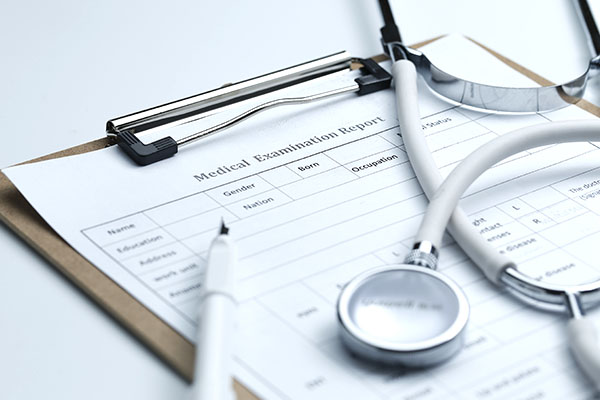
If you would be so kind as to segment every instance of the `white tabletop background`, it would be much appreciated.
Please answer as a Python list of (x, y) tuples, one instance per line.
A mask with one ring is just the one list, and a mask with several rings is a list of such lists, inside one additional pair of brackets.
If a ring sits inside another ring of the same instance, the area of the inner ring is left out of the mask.
[[(0, 6), (0, 168), (102, 137), (108, 119), (295, 64), (345, 49), (358, 56), (380, 54), (379, 31), (381, 20), (376, 0), (234, 1), (156, 1), (28, 0), (16, 1), (4, 0)], [(0, 399), (183, 399), (188, 385), (61, 274), (0, 223)], [(394, 0), (393, 9), (406, 44), (453, 32), (466, 34), (553, 81), (560, 82), (574, 77), (585, 70), (590, 54), (570, 0)], [(590, 85), (587, 98), (599, 105), (600, 87), (600, 83)], [(600, 2), (592, 0), (595, 13), (600, 16)]]

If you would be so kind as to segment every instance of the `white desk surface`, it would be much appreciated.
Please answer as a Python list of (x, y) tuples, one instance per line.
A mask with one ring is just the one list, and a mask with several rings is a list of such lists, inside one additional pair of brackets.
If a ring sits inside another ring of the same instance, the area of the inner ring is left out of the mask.
[[(101, 137), (107, 119), (200, 92), (344, 49), (355, 55), (367, 56), (380, 53), (379, 32), (381, 21), (376, 0), (236, 1), (150, 1), (32, 0), (4, 3), (0, 8), (0, 125), (1, 129), (0, 168)], [(57, 271), (6, 228), (0, 224), (1, 277), (0, 282), (0, 399), (176, 399), (184, 397), (188, 385)], [(397, 0), (393, 2), (395, 15), (406, 43), (412, 43), (450, 32), (462, 32), (555, 82), (570, 79), (584, 70), (590, 57), (570, 0), (454, 0)], [(589, 87), (587, 98), (600, 104), (600, 83)]]

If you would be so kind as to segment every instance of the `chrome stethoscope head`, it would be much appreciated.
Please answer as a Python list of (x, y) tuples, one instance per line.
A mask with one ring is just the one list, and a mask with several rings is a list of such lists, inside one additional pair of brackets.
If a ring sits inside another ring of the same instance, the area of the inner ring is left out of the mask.
[(436, 271), (420, 266), (405, 264), (400, 264), (376, 268), (359, 275), (347, 284), (340, 295), (337, 306), (338, 317), (342, 341), (353, 353), (372, 361), (418, 368), (434, 365), (449, 359), (459, 351), (463, 345), (465, 328), (469, 317), (469, 304), (462, 290), (451, 279)]
[(407, 256), (404, 264), (384, 266), (367, 271), (357, 276), (344, 287), (338, 299), (337, 311), (342, 341), (351, 352), (361, 357), (372, 361), (418, 368), (428, 367), (446, 361), (457, 353), (462, 347), (464, 340), (464, 334), (470, 311), (469, 303), (464, 293), (454, 281), (435, 270), (437, 263), (437, 250), (427, 242), (421, 242)]

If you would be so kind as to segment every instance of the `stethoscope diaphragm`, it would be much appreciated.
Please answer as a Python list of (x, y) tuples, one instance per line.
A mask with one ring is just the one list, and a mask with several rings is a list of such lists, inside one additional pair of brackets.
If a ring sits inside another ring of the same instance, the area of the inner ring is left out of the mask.
[(359, 356), (373, 361), (412, 367), (425, 367), (441, 363), (456, 354), (462, 348), (465, 327), (469, 316), (469, 304), (462, 290), (449, 278), (438, 272), (428, 268), (405, 264), (399, 264), (372, 269), (357, 276), (344, 287), (338, 301), (337, 311), (340, 324), (342, 341), (351, 352)]

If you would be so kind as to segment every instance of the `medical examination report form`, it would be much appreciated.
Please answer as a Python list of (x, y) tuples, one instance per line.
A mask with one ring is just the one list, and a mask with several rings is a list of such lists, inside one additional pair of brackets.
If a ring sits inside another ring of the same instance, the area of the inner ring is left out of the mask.
[[(182, 150), (175, 157), (147, 167), (136, 167), (117, 147), (3, 170), (34, 207), (69, 244), (187, 338), (193, 340), (196, 323), (196, 308), (208, 246), (222, 217), (239, 245), (238, 287), (239, 321), (236, 335), (236, 378), (261, 397), (277, 399), (407, 399), (586, 398), (592, 389), (578, 371), (565, 346), (564, 317), (540, 312), (522, 305), (488, 282), (449, 237), (441, 250), (441, 270), (463, 287), (472, 307), (465, 348), (454, 360), (435, 368), (413, 372), (371, 365), (352, 358), (341, 346), (337, 333), (335, 305), (340, 288), (355, 275), (374, 266), (401, 262), (410, 245), (426, 203), (406, 156), (396, 120), (392, 90), (362, 97), (350, 96), (314, 105), (276, 110)], [(593, 143), (555, 145), (520, 153), (492, 169), (471, 187), (461, 203), (472, 223), (491, 245), (511, 256), (529, 275), (553, 282), (582, 282), (600, 275), (600, 267), (592, 251), (600, 239), (600, 151)], [(554, 112), (516, 116), (476, 112), (442, 101), (420, 84), (420, 105), (424, 131), (438, 166), (445, 176), (464, 156), (492, 138), (522, 126), (557, 120), (596, 117), (574, 106)], [(497, 77), (528, 83), (526, 79), (464, 38), (450, 37), (433, 44), (432, 51), (458, 45)]]

